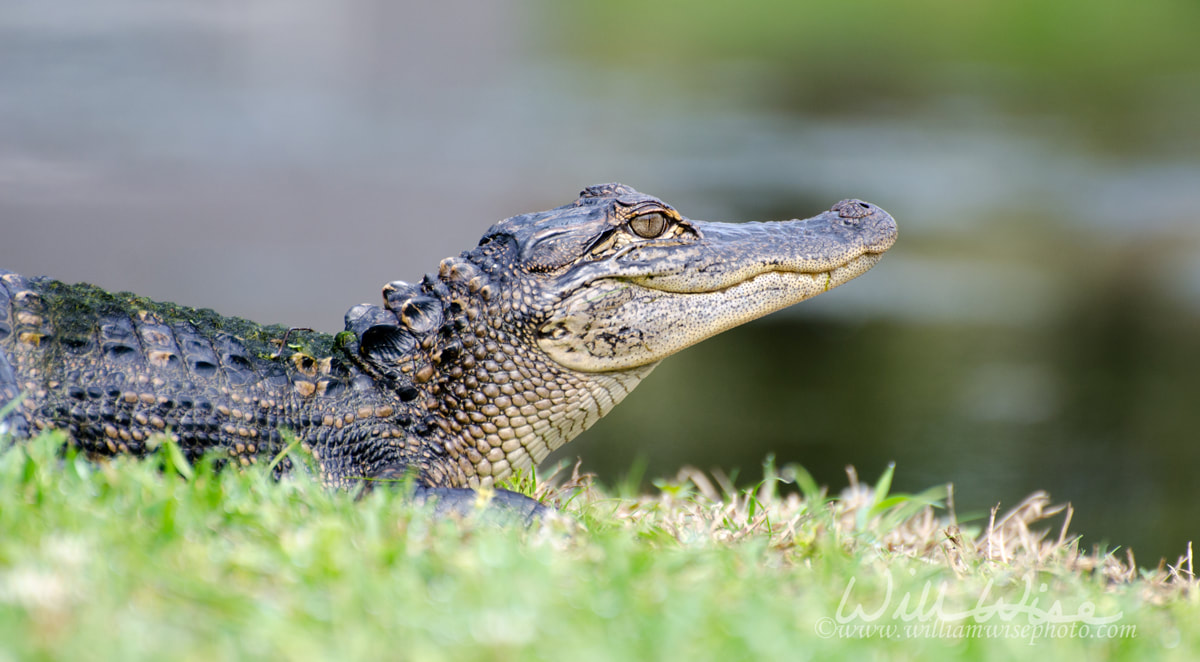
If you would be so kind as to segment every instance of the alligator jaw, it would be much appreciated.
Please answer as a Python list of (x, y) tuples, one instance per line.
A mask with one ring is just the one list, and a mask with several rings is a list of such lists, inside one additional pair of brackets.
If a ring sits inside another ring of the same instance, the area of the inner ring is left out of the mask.
[(576, 290), (564, 297), (541, 329), (538, 345), (555, 361), (571, 369), (586, 372), (625, 370), (653, 363), (715, 334), (817, 295), (861, 275), (875, 265), (896, 240), (896, 223), (883, 209), (855, 200), (844, 200), (825, 213), (809, 219), (764, 223), (731, 224), (681, 220), (693, 231), (678, 242), (637, 246), (601, 263), (590, 264), (584, 282), (577, 276), (568, 279)]

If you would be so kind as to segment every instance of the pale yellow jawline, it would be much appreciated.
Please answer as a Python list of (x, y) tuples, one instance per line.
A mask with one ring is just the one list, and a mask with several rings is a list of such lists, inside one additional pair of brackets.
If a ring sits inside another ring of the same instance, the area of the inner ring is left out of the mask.
[[(702, 340), (747, 322), (821, 294), (868, 271), (881, 257), (881, 253), (867, 253), (856, 257), (831, 271), (812, 273), (775, 270), (760, 273), (729, 287), (703, 292), (679, 292), (642, 285), (633, 280), (592, 284), (602, 293), (630, 293), (629, 285), (637, 285), (632, 296), (624, 297), (609, 308), (601, 310), (592, 306), (603, 298), (592, 292), (579, 292), (575, 301), (565, 300), (560, 323), (574, 322), (579, 337), (549, 337), (539, 340), (539, 345), (548, 356), (566, 369), (584, 373), (595, 373), (625, 370), (658, 361)], [(619, 353), (593, 354), (587, 343), (606, 334), (628, 334), (629, 326), (636, 326), (642, 333), (640, 342), (624, 344)]]
[[(760, 278), (776, 275), (809, 276), (815, 282), (821, 275), (826, 278), (822, 292), (826, 292), (866, 272), (878, 262), (884, 253), (863, 253), (840, 265), (824, 271), (802, 271), (782, 269), (773, 269), (754, 273), (735, 283), (707, 290), (689, 290), (655, 287), (654, 277), (640, 277), (618, 280), (634, 284), (647, 290), (657, 291), (672, 295), (701, 295), (725, 293), (745, 286)], [(589, 301), (599, 300), (612, 292), (607, 292)], [(839, 278), (834, 283), (834, 274), (839, 274)]]
[[(682, 333), (674, 337), (680, 341), (659, 349), (663, 351), (659, 359), (675, 353), (686, 347), (745, 323), (814, 297), (861, 275), (874, 266), (883, 255), (878, 253), (867, 253), (859, 256), (827, 272), (811, 273), (788, 271), (771, 271), (762, 273), (722, 290), (692, 294), (668, 293), (681, 303), (692, 297), (708, 299), (703, 308), (725, 319), (716, 323), (699, 333)], [(745, 302), (759, 302), (758, 306), (744, 306)]]
[[(671, 294), (686, 296), (692, 294), (701, 296), (716, 294), (735, 294), (739, 296), (747, 296), (744, 290), (754, 290), (753, 286), (756, 281), (777, 277), (786, 279), (794, 278), (802, 283), (801, 279), (808, 278), (808, 284), (800, 287), (810, 291), (803, 298), (794, 300), (793, 304), (829, 291), (869, 271), (882, 257), (882, 253), (866, 253), (856, 257), (837, 267), (823, 272), (804, 272), (784, 270), (773, 270), (760, 273), (728, 287), (715, 290), (690, 293), (665, 291)], [(818, 281), (824, 276), (824, 283), (818, 286)]]

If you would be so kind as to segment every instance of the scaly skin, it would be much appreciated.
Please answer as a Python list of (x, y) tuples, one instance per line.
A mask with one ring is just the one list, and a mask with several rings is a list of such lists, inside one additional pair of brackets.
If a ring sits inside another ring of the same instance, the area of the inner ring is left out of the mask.
[[(571, 205), (507, 219), (490, 228), (476, 248), (442, 262), (440, 270), (414, 285), (397, 281), (384, 287), (384, 306), (358, 305), (346, 314), (346, 331), (336, 336), (293, 331), (91, 287), (0, 272), (0, 407), (24, 391), (26, 398), (4, 424), (20, 438), (49, 427), (66, 430), (73, 441), (91, 454), (145, 453), (152, 433), (171, 434), (190, 458), (217, 449), (245, 465), (281, 450), (280, 428), (291, 429), (316, 459), (324, 482), (337, 487), (413, 474), (420, 489), (459, 506), (475, 499), (468, 487), (490, 486), (516, 468), (533, 464), (601, 418), (665, 357), (714, 334), (828, 290), (868, 270), (895, 241), (896, 225), (885, 211), (851, 199), (812, 219), (768, 223), (724, 224), (689, 220), (661, 201), (618, 184), (587, 188)], [(504, 496), (520, 508), (522, 498)]]

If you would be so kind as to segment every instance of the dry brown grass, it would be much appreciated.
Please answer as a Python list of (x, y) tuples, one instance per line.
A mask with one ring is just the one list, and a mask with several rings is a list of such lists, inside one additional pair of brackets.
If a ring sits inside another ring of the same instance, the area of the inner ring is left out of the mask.
[(1158, 604), (1186, 598), (1200, 599), (1200, 582), (1195, 575), (1192, 543), (1173, 564), (1161, 560), (1154, 568), (1139, 568), (1131, 548), (1119, 556), (1097, 548), (1082, 550), (1079, 536), (1069, 531), (1074, 510), (1070, 504), (1055, 504), (1046, 492), (1036, 492), (1003, 513), (997, 504), (984, 527), (960, 525), (953, 507), (953, 486), (946, 486), (944, 509), (906, 495), (892, 496), (886, 509), (879, 506), (887, 495), (859, 481), (853, 467), (848, 467), (849, 484), (836, 499), (827, 497), (823, 487), (815, 494), (780, 493), (771, 479), (752, 489), (737, 490), (726, 476), (685, 467), (655, 495), (614, 499), (595, 486), (593, 475), (580, 472), (578, 463), (568, 475), (562, 470), (541, 481), (535, 496), (569, 510), (606, 509), (627, 526), (653, 528), (686, 545), (704, 541), (727, 545), (761, 537), (786, 559), (800, 560), (823, 544), (833, 543), (844, 549), (905, 556), (945, 566), (959, 577), (1001, 573), (1023, 575), (1040, 570), (1099, 578), (1110, 588), (1136, 586), (1147, 601)]

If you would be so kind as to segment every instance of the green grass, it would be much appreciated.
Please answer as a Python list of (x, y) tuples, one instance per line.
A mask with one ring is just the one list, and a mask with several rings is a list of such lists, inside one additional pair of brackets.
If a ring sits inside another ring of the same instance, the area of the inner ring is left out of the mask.
[[(987, 659), (1034, 655), (1086, 659), (1190, 658), (1200, 651), (1200, 599), (1189, 558), (1150, 571), (1131, 568), (1124, 550), (1109, 554), (1079, 551), (1044, 494), (969, 526), (928, 505), (944, 502), (945, 489), (914, 495), (889, 495), (890, 469), (873, 487), (854, 482), (838, 499), (828, 498), (800, 469), (790, 468), (747, 490), (692, 470), (659, 484), (656, 495), (607, 495), (579, 474), (538, 482), (526, 474), (513, 485), (561, 506), (566, 513), (530, 530), (473, 521), (431, 520), (390, 490), (378, 490), (363, 500), (328, 492), (303, 474), (276, 483), (263, 468), (215, 473), (207, 463), (182, 470), (168, 447), (146, 462), (124, 458), (97, 464), (61, 450), (62, 437), (48, 435), (0, 452), (0, 659), (454, 659), (693, 660), (963, 657)], [(1076, 617), (1093, 604), (1095, 618), (1114, 617), (1119, 637), (1048, 637), (1028, 609), (1002, 608), (1020, 601), (1030, 579), (1026, 606)], [(1012, 636), (954, 636), (977, 621), (937, 621), (932, 610), (938, 591), (944, 592), (942, 613), (969, 611)], [(880, 618), (850, 618), (831, 636), (847, 586), (854, 581), (841, 614), (886, 608)], [(939, 636), (904, 636), (905, 625), (938, 631)], [(797, 485), (804, 496), (781, 491), (785, 478)], [(894, 625), (894, 638), (866, 630)]]

